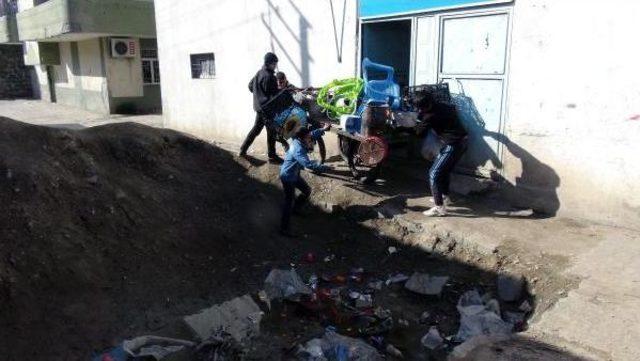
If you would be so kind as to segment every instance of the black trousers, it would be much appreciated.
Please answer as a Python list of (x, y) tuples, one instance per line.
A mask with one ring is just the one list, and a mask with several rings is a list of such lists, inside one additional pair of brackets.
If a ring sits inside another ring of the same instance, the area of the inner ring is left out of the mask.
[[(275, 146), (277, 138), (278, 138), (274, 129), (266, 125), (267, 123), (263, 115), (256, 113), (254, 125), (247, 135), (240, 149), (241, 154), (245, 154), (254, 141), (257, 136), (261, 133), (262, 129), (266, 126), (267, 130), (267, 153), (269, 158), (272, 158), (276, 156), (276, 150)], [(288, 144), (284, 140), (279, 140), (287, 150)]]
[(453, 170), (456, 164), (460, 159), (466, 150), (466, 142), (463, 141), (455, 144), (448, 144), (442, 147), (439, 154), (432, 165), (429, 171), (429, 177), (432, 195), (433, 196), (435, 205), (440, 206), (444, 203), (443, 197), (449, 194), (450, 178), (450, 174)]
[[(290, 220), (292, 212), (300, 209), (308, 200), (311, 193), (311, 189), (304, 179), (303, 180), (300, 176), (296, 182), (288, 182), (282, 181), (285, 198), (282, 209), (281, 222), (280, 229), (283, 231), (288, 231), (290, 227)], [(295, 197), (296, 189), (300, 190), (301, 194), (297, 198)]]

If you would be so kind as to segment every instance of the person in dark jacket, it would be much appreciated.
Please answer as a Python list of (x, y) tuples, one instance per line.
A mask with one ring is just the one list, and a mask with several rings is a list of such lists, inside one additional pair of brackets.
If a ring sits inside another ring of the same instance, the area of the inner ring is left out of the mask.
[[(324, 135), (325, 131), (329, 129), (330, 125), (326, 124), (321, 128), (315, 130), (311, 130), (305, 127), (298, 129), (292, 137), (290, 149), (286, 153), (284, 161), (280, 169), (280, 177), (283, 187), (285, 198), (282, 210), (280, 229), (280, 233), (285, 236), (293, 236), (290, 232), (290, 220), (292, 212), (299, 210), (307, 201), (311, 193), (311, 188), (300, 175), (300, 171), (305, 168), (318, 172), (323, 172), (331, 169), (327, 166), (310, 160), (307, 153), (312, 149), (314, 141), (318, 139)], [(297, 198), (294, 196), (297, 188), (301, 193)]]
[[(249, 148), (255, 139), (261, 132), (264, 127), (270, 122), (263, 110), (263, 106), (268, 103), (271, 99), (277, 95), (279, 91), (275, 74), (275, 70), (277, 66), (278, 60), (277, 56), (270, 52), (264, 55), (264, 65), (256, 74), (249, 83), (249, 89), (253, 94), (253, 107), (256, 112), (255, 122), (253, 127), (247, 135), (240, 149), (240, 156), (245, 157)], [(267, 135), (268, 157), (270, 163), (282, 163), (282, 159), (276, 153), (275, 143), (277, 138), (275, 132), (271, 127), (267, 126)]]
[(415, 104), (418, 111), (418, 118), (421, 122), (417, 128), (418, 132), (423, 134), (430, 127), (444, 144), (429, 171), (429, 178), (433, 199), (435, 206), (422, 214), (431, 217), (445, 216), (447, 212), (446, 207), (450, 200), (449, 196), (450, 174), (466, 150), (467, 132), (458, 117), (454, 106), (435, 102), (428, 92), (417, 99)]

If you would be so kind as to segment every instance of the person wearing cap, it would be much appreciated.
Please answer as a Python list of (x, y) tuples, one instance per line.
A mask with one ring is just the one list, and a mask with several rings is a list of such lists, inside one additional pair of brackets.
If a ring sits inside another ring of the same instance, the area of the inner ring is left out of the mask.
[[(263, 111), (263, 107), (273, 98), (277, 95), (279, 91), (275, 71), (278, 61), (278, 57), (274, 54), (270, 52), (264, 55), (264, 63), (262, 67), (251, 80), (248, 87), (253, 94), (253, 107), (256, 112), (255, 122), (253, 127), (247, 135), (240, 149), (240, 156), (245, 157), (249, 148), (255, 139), (261, 132), (262, 130), (270, 121)], [(270, 163), (282, 163), (283, 160), (276, 153), (276, 133), (272, 128), (267, 126), (267, 137), (268, 157)]]
[[(330, 129), (330, 125), (326, 124), (321, 128), (314, 130), (298, 126), (292, 130), (287, 131), (292, 134), (289, 150), (285, 154), (284, 161), (280, 169), (280, 179), (282, 183), (285, 197), (281, 215), (280, 232), (283, 236), (291, 237), (290, 224), (291, 214), (300, 210), (302, 206), (306, 203), (311, 193), (311, 188), (307, 183), (300, 175), (300, 171), (304, 168), (318, 172), (324, 172), (330, 169), (328, 166), (310, 160), (308, 154), (313, 148), (314, 141), (323, 136), (325, 131)], [(297, 188), (301, 193), (297, 198), (294, 196)]]

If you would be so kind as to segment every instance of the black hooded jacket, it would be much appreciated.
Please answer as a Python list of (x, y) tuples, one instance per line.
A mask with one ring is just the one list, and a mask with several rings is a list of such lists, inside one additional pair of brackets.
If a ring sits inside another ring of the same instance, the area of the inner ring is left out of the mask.
[(253, 93), (253, 107), (256, 112), (262, 112), (265, 104), (279, 93), (277, 82), (274, 71), (268, 69), (266, 65), (264, 65), (261, 70), (259, 70), (249, 83), (249, 91)]

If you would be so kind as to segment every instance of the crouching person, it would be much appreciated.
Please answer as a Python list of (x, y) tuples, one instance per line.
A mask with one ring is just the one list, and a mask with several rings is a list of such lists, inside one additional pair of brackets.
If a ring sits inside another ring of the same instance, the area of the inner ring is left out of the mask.
[(446, 207), (450, 200), (449, 195), (450, 175), (467, 148), (467, 132), (458, 117), (454, 106), (435, 102), (432, 96), (425, 94), (416, 100), (416, 107), (418, 111), (418, 118), (422, 123), (416, 128), (420, 134), (431, 128), (444, 144), (429, 171), (429, 178), (433, 200), (435, 207), (423, 212), (425, 216), (433, 217), (444, 216), (448, 213)]
[[(301, 169), (306, 168), (318, 172), (323, 172), (331, 169), (327, 166), (310, 160), (307, 153), (313, 149), (314, 141), (323, 136), (325, 131), (329, 129), (331, 125), (326, 125), (322, 128), (318, 129), (312, 131), (306, 128), (301, 128), (294, 133), (291, 140), (289, 149), (286, 153), (285, 158), (280, 170), (280, 177), (283, 187), (285, 197), (281, 216), (280, 233), (284, 236), (291, 237), (290, 220), (291, 214), (299, 211), (304, 204), (308, 201), (311, 193), (311, 188), (300, 175)], [(295, 196), (297, 188), (301, 193), (297, 198)]]

